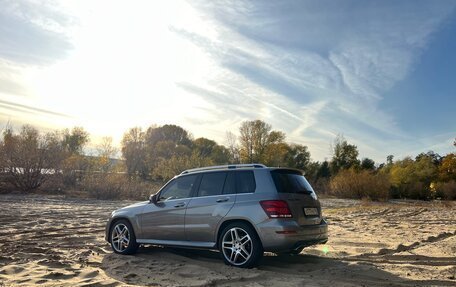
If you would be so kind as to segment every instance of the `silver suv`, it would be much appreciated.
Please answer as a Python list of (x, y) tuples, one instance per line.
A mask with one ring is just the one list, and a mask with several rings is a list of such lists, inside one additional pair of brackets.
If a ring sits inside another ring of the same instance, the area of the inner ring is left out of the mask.
[(326, 222), (322, 216), (320, 204), (313, 189), (299, 170), (284, 168), (269, 168), (260, 164), (216, 166), (187, 170), (172, 179), (147, 201), (128, 206), (112, 212), (106, 227), (106, 239), (111, 245), (114, 252), (122, 254), (134, 254), (140, 244), (146, 244), (192, 248), (218, 249), (226, 263), (233, 266), (249, 268), (257, 265), (264, 251), (279, 253), (299, 254), (305, 246), (326, 243), (328, 239)]

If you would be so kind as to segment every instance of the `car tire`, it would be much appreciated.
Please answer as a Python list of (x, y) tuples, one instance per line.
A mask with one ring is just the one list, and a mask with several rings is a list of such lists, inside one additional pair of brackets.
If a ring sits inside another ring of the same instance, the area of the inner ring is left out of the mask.
[(227, 265), (243, 268), (251, 268), (257, 266), (263, 255), (263, 249), (262, 244), (255, 230), (248, 224), (241, 222), (236, 222), (228, 225), (223, 229), (218, 240), (218, 247), (224, 261)]
[(136, 241), (135, 233), (129, 221), (124, 219), (122, 219), (117, 221), (112, 225), (109, 236), (112, 249), (116, 253), (124, 255), (130, 255), (136, 253), (137, 249), (138, 249), (139, 245)]

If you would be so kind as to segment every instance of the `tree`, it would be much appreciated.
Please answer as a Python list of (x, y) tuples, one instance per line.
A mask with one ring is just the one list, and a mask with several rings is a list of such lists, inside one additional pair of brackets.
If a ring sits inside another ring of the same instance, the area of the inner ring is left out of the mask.
[(271, 131), (271, 126), (268, 124), (260, 120), (256, 120), (252, 121), (246, 121), (241, 124), (240, 131), (240, 156), (241, 162), (247, 163), (262, 162), (268, 160), (273, 162), (277, 161), (276, 155), (272, 154), (275, 152), (281, 152), (284, 146), (283, 145), (285, 138), (285, 134), (278, 131)]
[(213, 152), (214, 148), (218, 145), (215, 141), (205, 138), (201, 137), (202, 138), (198, 138), (193, 141), (193, 150), (198, 156), (203, 157), (210, 157)]
[(112, 139), (111, 137), (103, 137), (100, 143), (96, 146), (98, 156), (96, 164), (97, 168), (101, 170), (103, 172), (107, 172), (112, 169), (113, 165), (113, 158), (119, 150), (117, 148), (113, 146)]
[(14, 134), (13, 129), (6, 129), (3, 134), (3, 138), (0, 144), (1, 161), (6, 175), (5, 179), (14, 186), (23, 191), (30, 191), (38, 188), (55, 173), (59, 171), (60, 164), (62, 159), (62, 146), (58, 133), (49, 133), (42, 136), (38, 130), (33, 127), (28, 125), (24, 125), (19, 134)]
[(339, 171), (343, 169), (350, 169), (348, 168), (359, 166), (360, 162), (357, 158), (359, 153), (356, 145), (352, 145), (347, 142), (343, 136), (340, 135), (334, 140), (333, 155), (331, 163), (332, 174), (336, 174)]
[(363, 158), (361, 162), (361, 169), (366, 170), (375, 170), (375, 163), (372, 159), (368, 158)]
[(145, 161), (146, 156), (145, 147), (145, 134), (140, 127), (134, 127), (125, 133), (121, 142), (121, 150), (127, 169), (127, 173), (131, 176), (139, 176), (143, 178), (147, 177), (148, 172)]
[(394, 163), (390, 170), (390, 175), (391, 181), (394, 191), (396, 197), (402, 197), (420, 199), (428, 199), (432, 198), (431, 182), (436, 178), (437, 168), (430, 157), (421, 157), (416, 161), (408, 157)]
[(451, 153), (443, 157), (443, 158), (439, 167), (438, 168), (438, 177), (440, 181), (447, 182), (451, 180), (455, 180), (456, 182), (456, 155), (455, 153)]
[(145, 136), (145, 140), (147, 145), (153, 147), (157, 143), (161, 141), (170, 141), (177, 145), (184, 145), (190, 147), (192, 143), (191, 137), (187, 131), (181, 127), (176, 125), (163, 125), (165, 126), (157, 127), (153, 126), (148, 128)]
[(232, 132), (228, 131), (226, 133), (226, 142), (229, 154), (229, 163), (235, 164), (240, 163), (240, 149), (238, 144), (237, 143), (237, 137)]
[(387, 165), (392, 165), (393, 163), (394, 156), (392, 155), (388, 155), (387, 158)]
[(65, 151), (71, 154), (82, 154), (82, 150), (85, 145), (89, 142), (89, 134), (81, 127), (74, 127), (71, 131), (71, 132), (67, 129), (66, 128), (63, 132), (63, 137), (62, 144)]
[(317, 181), (320, 178), (330, 178), (331, 175), (329, 162), (326, 159), (321, 165), (319, 169), (318, 168), (317, 177)]
[(259, 158), (258, 162), (260, 162), (268, 166), (287, 166), (287, 158), (289, 151), (289, 145), (284, 142), (280, 142), (276, 143), (272, 143), (267, 145), (264, 150), (262, 155)]
[(429, 151), (426, 153), (422, 153), (418, 154), (415, 158), (415, 161), (420, 161), (420, 159), (425, 158), (429, 158), (432, 162), (433, 164), (437, 166), (441, 163), (442, 159), (442, 158), (439, 154), (434, 152), (435, 151)]
[(298, 144), (290, 144), (288, 148), (288, 151), (286, 157), (287, 162), (287, 166), (295, 168), (300, 169), (306, 172), (308, 171), (308, 167), (310, 163), (310, 153), (308, 150), (307, 146), (302, 145)]
[(230, 162), (230, 152), (225, 146), (221, 145), (216, 145), (213, 149), (211, 154), (209, 158), (210, 158), (214, 165), (222, 165), (231, 163)]

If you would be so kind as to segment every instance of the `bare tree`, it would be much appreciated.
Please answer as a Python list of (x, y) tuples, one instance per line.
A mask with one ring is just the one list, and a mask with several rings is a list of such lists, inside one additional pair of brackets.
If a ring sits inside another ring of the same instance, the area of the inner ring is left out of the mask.
[(107, 172), (113, 168), (114, 162), (113, 164), (113, 159), (119, 150), (113, 145), (112, 141), (112, 137), (103, 137), (101, 141), (97, 146), (96, 148), (98, 156), (97, 161), (97, 167), (103, 172)]
[(3, 132), (3, 139), (0, 146), (2, 157), (2, 163), (6, 180), (17, 188), (23, 191), (30, 191), (38, 188), (49, 178), (55, 173), (59, 171), (59, 167), (62, 160), (62, 148), (60, 139), (58, 133), (49, 133), (41, 136), (37, 129), (25, 124), (22, 128), (19, 134), (14, 134), (13, 130), (9, 128)]
[(239, 146), (237, 142), (237, 136), (230, 131), (227, 131), (226, 134), (226, 142), (228, 149), (230, 157), (230, 163), (237, 164), (235, 163), (240, 163), (240, 151)]

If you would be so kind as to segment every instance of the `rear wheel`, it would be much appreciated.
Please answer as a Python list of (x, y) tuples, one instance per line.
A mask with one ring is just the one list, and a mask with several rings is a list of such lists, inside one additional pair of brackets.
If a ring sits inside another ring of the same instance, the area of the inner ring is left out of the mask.
[(263, 255), (263, 250), (261, 242), (256, 233), (249, 225), (240, 222), (230, 224), (224, 228), (219, 239), (219, 249), (226, 264), (243, 268), (252, 268), (258, 264)]
[(136, 252), (139, 246), (136, 241), (136, 238), (132, 227), (130, 223), (126, 220), (122, 219), (115, 222), (112, 227), (110, 233), (110, 240), (112, 249), (116, 253), (125, 255), (137, 253)]

